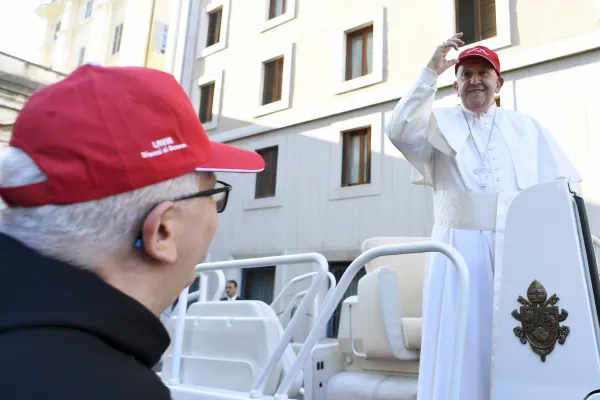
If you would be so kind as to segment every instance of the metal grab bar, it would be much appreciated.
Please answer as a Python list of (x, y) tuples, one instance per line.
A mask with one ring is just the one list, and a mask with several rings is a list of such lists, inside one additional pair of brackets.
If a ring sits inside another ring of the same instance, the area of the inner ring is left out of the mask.
[(281, 299), (283, 295), (292, 285), (301, 281), (313, 278), (318, 274), (315, 272), (311, 272), (306, 274), (295, 277), (288, 282), (280, 292), (276, 295), (275, 299), (271, 302), (270, 306), (272, 307)]
[[(307, 290), (296, 293), (290, 302), (286, 307), (284, 311), (277, 313), (278, 316), (288, 314), (295, 304), (297, 307), (296, 301), (300, 298), (306, 295)], [(336, 284), (335, 276), (330, 272), (328, 272), (327, 275), (331, 284), (327, 293), (328, 294), (335, 288)], [(315, 273), (310, 273), (311, 277), (317, 274)], [(306, 274), (299, 277), (305, 277), (310, 274)], [(271, 308), (275, 302), (274, 300), (271, 304)], [(318, 310), (315, 310), (315, 313), (318, 314)], [(284, 291), (282, 290), (280, 294)]]
[[(307, 295), (308, 290), (297, 292), (292, 299), (288, 304), (285, 309), (285, 310), (277, 314), (277, 316), (290, 314), (293, 307), (298, 305), (297, 303), (298, 299), (302, 298)], [(330, 272), (328, 272), (328, 276), (330, 281), (330, 287), (326, 295), (328, 295), (332, 292), (335, 287), (335, 279), (334, 275)], [(316, 309), (314, 313), (319, 313)]]
[[(208, 297), (207, 294), (208, 278), (206, 273), (200, 273), (199, 276), (200, 280), (199, 285), (199, 290), (188, 294), (188, 300), (193, 300), (197, 298), (199, 302), (207, 301)], [(217, 289), (214, 294), (211, 301), (215, 301), (219, 300), (223, 291), (225, 287), (225, 276), (223, 271), (219, 270), (207, 271), (212, 272), (216, 275), (218, 281), (217, 285)]]
[(600, 249), (600, 238), (592, 234), (592, 242), (594, 246)]
[(296, 306), (296, 301), (297, 303), (298, 299), (302, 298), (307, 294), (307, 290), (305, 290), (299, 292), (295, 294), (291, 301), (288, 304), (284, 310), (279, 313), (275, 314), (279, 317), (281, 315), (286, 315), (290, 313), (293, 308), (293, 306)]
[(427, 241), (423, 242), (411, 243), (378, 246), (365, 252), (355, 259), (346, 270), (334, 290), (327, 297), (316, 323), (312, 328), (297, 356), (290, 370), (281, 383), (275, 395), (276, 400), (288, 400), (287, 394), (293, 383), (293, 379), (297, 375), (316, 345), (320, 331), (327, 323), (343, 296), (357, 272), (366, 264), (374, 259), (382, 256), (397, 255), (412, 253), (439, 252), (444, 254), (451, 260), (457, 271), (457, 306), (455, 312), (455, 335), (453, 341), (450, 369), (449, 392), (448, 400), (459, 400), (459, 394), (467, 326), (468, 306), (469, 271), (463, 258), (455, 248), (441, 241)]
[[(258, 377), (249, 395), (254, 398), (261, 398), (267, 380), (291, 341), (294, 332), (301, 321), (301, 316), (306, 313), (310, 305), (311, 300), (317, 296), (321, 285), (326, 282), (328, 270), (328, 263), (323, 255), (316, 253), (289, 255), (227, 261), (198, 264), (195, 269), (196, 274), (211, 270), (260, 267), (276, 265), (316, 263), (318, 267), (317, 275), (284, 332), (278, 345)], [(179, 296), (179, 304), (177, 310), (177, 319), (173, 344), (172, 367), (172, 374), (169, 384), (176, 385), (180, 383), (180, 374), (183, 337), (185, 326), (186, 307), (189, 288), (185, 288)], [(296, 369), (295, 373), (290, 381), (289, 390), (295, 377), (300, 369)], [(324, 301), (330, 298), (330, 290)]]

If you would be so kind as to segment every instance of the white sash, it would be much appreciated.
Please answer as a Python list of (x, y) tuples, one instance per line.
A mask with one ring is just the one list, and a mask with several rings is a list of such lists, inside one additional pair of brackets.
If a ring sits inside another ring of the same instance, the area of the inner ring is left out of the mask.
[(498, 205), (498, 196), (496, 193), (486, 194), (466, 192), (434, 191), (434, 216), (436, 225), (449, 228), (475, 230), (492, 231), (496, 231), (496, 220)]

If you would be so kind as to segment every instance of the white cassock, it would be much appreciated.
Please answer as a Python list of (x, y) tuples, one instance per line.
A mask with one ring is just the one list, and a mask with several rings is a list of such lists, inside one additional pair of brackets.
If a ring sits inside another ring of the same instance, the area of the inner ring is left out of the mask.
[[(579, 174), (546, 130), (535, 120), (518, 112), (492, 106), (487, 113), (473, 113), (463, 107), (433, 108), (437, 77), (435, 72), (425, 68), (414, 85), (396, 106), (387, 130), (391, 141), (414, 167), (412, 183), (433, 187), (435, 217), (432, 238), (448, 243), (460, 252), (468, 265), (470, 277), (467, 337), (461, 383), (461, 400), (485, 400), (490, 398), (495, 248), (496, 242), (496, 217), (501, 211), (504, 198), (537, 183), (564, 177), (580, 181)], [(428, 256), (423, 303), (422, 346), (420, 360), (418, 400), (447, 400), (450, 358), (454, 328), (454, 316), (456, 293), (456, 271), (445, 255), (433, 253)], [(483, 161), (487, 173), (477, 173)]]

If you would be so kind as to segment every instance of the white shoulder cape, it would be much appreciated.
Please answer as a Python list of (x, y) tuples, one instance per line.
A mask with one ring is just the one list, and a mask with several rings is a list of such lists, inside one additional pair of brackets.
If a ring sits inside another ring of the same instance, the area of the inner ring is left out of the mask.
[[(567, 178), (580, 182), (582, 179), (570, 161), (546, 129), (534, 119), (513, 110), (497, 108), (496, 124), (500, 131), (509, 149), (516, 173), (518, 184), (521, 190), (538, 183), (563, 178)], [(445, 154), (459, 158), (464, 144), (468, 138), (469, 132), (465, 124), (461, 107), (433, 108), (433, 115), (440, 130), (427, 138), (433, 147)], [(411, 183), (419, 185), (426, 185), (434, 187), (434, 175), (433, 166), (428, 166), (421, 170), (413, 169)]]

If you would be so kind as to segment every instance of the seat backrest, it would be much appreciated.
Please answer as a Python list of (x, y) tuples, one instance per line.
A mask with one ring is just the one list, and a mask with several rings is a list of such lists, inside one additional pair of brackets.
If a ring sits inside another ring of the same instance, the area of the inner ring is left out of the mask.
[[(201, 302), (192, 304), (187, 311), (182, 355), (181, 382), (195, 385), (242, 391), (250, 391), (255, 381), (282, 338), (283, 329), (271, 306), (259, 301), (218, 302)], [(281, 360), (271, 374), (264, 389), (265, 395), (273, 395), (282, 378), (282, 374), (287, 372), (296, 358), (293, 348), (288, 346)], [(164, 357), (162, 378), (167, 381), (171, 375), (171, 366), (172, 346), (170, 346)], [(290, 395), (295, 395), (302, 385), (302, 374), (298, 375)], [(168, 328), (172, 337), (176, 321), (176, 316), (169, 321)]]
[[(367, 274), (358, 282), (358, 295), (345, 300), (342, 307), (338, 337), (339, 351), (355, 360), (346, 369), (357, 371), (363, 370), (396, 372), (415, 375), (418, 371), (418, 362), (420, 355), (421, 335), (422, 299), (426, 254), (409, 254), (405, 255), (379, 257), (366, 265)], [(363, 244), (363, 252), (382, 245), (411, 243), (429, 240), (424, 238), (382, 237), (368, 239)]]
[(362, 328), (361, 333), (365, 356), (370, 359), (376, 359), (391, 360), (404, 358), (404, 340), (402, 328), (399, 291), (396, 274), (391, 267), (380, 267), (365, 275), (358, 283), (358, 320)]
[[(402, 305), (402, 316), (405, 318), (422, 318), (422, 297), (427, 253), (421, 253), (417, 254), (408, 254), (379, 257), (365, 265), (367, 273), (381, 266), (387, 266), (393, 269), (396, 273), (399, 291), (400, 301)], [(412, 243), (430, 240), (429, 238), (417, 237), (376, 237), (365, 240), (362, 247), (363, 252), (382, 245)]]
[[(358, 295), (347, 298), (343, 303), (338, 334), (338, 343), (340, 352), (354, 360), (345, 368), (349, 371), (378, 371), (414, 374), (418, 373), (418, 365), (421, 335), (420, 328), (420, 317), (418, 323), (418, 329), (411, 329), (410, 322), (407, 327), (406, 318), (401, 317), (398, 287), (394, 270), (388, 267), (380, 267), (364, 276), (358, 283)], [(414, 343), (416, 348), (411, 348), (407, 343)]]

